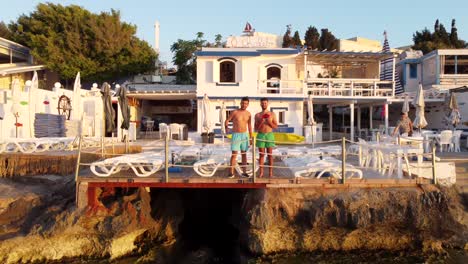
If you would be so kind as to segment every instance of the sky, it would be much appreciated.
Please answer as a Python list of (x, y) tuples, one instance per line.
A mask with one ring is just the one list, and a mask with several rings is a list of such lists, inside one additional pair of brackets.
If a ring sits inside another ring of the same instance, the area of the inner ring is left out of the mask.
[(179, 39), (189, 40), (195, 38), (197, 32), (204, 32), (207, 40), (213, 43), (215, 34), (221, 34), (224, 40), (230, 35), (240, 35), (247, 21), (256, 31), (283, 35), (288, 24), (292, 25), (292, 31), (298, 30), (302, 39), (308, 26), (314, 26), (319, 29), (327, 28), (338, 38), (351, 38), (356, 36), (383, 41), (383, 31), (387, 30), (390, 47), (411, 46), (413, 33), (426, 27), (432, 31), (435, 20), (439, 19), (449, 32), (452, 18), (456, 19), (459, 38), (468, 40), (468, 0), (437, 1), (433, 0), (363, 0), (359, 1), (347, 0), (320, 1), (312, 0), (278, 1), (270, 0), (236, 0), (232, 1), (212, 0), (85, 0), (38, 1), (34, 0), (0, 0), (0, 21), (7, 23), (14, 21), (22, 14), (28, 14), (35, 10), (37, 4), (43, 2), (78, 5), (94, 13), (108, 12), (112, 9), (119, 10), (123, 21), (136, 25), (138, 37), (154, 45), (154, 26), (156, 19), (160, 24), (160, 60), (171, 63), (172, 57), (169, 46)]

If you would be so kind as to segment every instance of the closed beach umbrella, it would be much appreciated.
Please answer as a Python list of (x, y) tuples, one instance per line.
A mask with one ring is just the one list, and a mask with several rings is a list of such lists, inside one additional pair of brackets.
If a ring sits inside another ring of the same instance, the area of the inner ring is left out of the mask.
[(413, 103), (415, 105), (416, 109), (416, 117), (413, 124), (414, 127), (421, 129), (427, 126), (427, 122), (424, 115), (424, 109), (425, 105), (424, 98), (424, 94), (423, 89), (421, 84), (420, 83), (415, 99)]
[(205, 94), (203, 99), (202, 100), (202, 127), (207, 133), (211, 130), (212, 126), (211, 113), (211, 103), (207, 95)]
[(111, 86), (106, 82), (104, 82), (102, 86), (101, 91), (103, 95), (104, 114), (105, 116), (105, 132), (111, 133), (115, 129), (114, 124), (115, 112), (112, 106), (111, 91)]
[(459, 123), (460, 123), (461, 119), (460, 113), (459, 113), (457, 101), (455, 96), (454, 93), (451, 93), (449, 105), (450, 110), (451, 108), (450, 121), (455, 128)]
[(127, 94), (126, 87), (122, 85), (119, 90), (118, 93), (118, 100), (120, 105), (122, 116), (122, 123), (120, 128), (128, 130), (129, 129), (130, 117), (130, 111), (127, 98)]
[(81, 100), (81, 87), (80, 72), (78, 72), (76, 76), (73, 88), (72, 110), (72, 118), (75, 120), (80, 120), (81, 118), (81, 106), (80, 108)]
[(19, 117), (20, 113), (20, 94), (21, 92), (20, 83), (19, 79), (15, 78), (16, 79), (13, 79), (11, 86), (12, 102), (12, 106), (11, 111), (15, 117)]
[(224, 102), (223, 102), (220, 109), (220, 115), (221, 131), (222, 135), (224, 136), (226, 133), (225, 125), (224, 125), (226, 118), (226, 108)]
[(405, 97), (405, 99), (403, 104), (402, 111), (404, 113), (408, 113), (409, 111), (409, 98), (407, 94)]
[(11, 86), (12, 100), (12, 104), (11, 111), (15, 118), (16, 136), (17, 138), (18, 136), (18, 128), (19, 124), (18, 123), (18, 119), (20, 115), (20, 92), (21, 92), (19, 79), (15, 78), (12, 82)]
[(34, 122), (36, 110), (37, 93), (39, 84), (38, 77), (38, 75), (36, 71), (34, 71), (33, 77), (31, 81), (31, 86), (29, 90), (29, 104), (28, 102), (29, 108), (29, 113), (30, 137), (34, 137)]
[(226, 119), (226, 108), (224, 102), (223, 102), (221, 106), (220, 113), (220, 117), (221, 129), (222, 139), (224, 143), (224, 136), (226, 133), (226, 129), (224, 124)]
[(314, 119), (313, 111), (313, 104), (312, 97), (309, 93), (307, 104), (308, 120), (308, 125), (315, 125), (316, 123)]

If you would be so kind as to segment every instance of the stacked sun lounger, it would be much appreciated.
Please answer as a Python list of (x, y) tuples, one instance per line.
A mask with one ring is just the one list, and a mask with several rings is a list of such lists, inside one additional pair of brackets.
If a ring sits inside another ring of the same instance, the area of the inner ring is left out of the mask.
[(74, 141), (74, 138), (64, 138), (66, 137), (54, 138), (45, 137), (43, 138), (9, 138), (3, 139), (0, 143), (0, 153), (6, 152), (8, 153), (17, 152), (26, 153), (43, 152), (49, 150), (72, 150), (71, 144), (72, 145)]
[(42, 137), (65, 137), (65, 119), (66, 119), (64, 115), (57, 115), (40, 113), (36, 113), (35, 116), (34, 126), (35, 132), (35, 137), (39, 138)]

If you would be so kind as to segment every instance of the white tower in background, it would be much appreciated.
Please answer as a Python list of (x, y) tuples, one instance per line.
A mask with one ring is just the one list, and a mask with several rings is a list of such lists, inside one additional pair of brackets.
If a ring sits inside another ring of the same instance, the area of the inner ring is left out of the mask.
[(155, 38), (154, 47), (155, 50), (159, 55), (160, 51), (160, 23), (157, 21), (156, 20), (154, 27)]

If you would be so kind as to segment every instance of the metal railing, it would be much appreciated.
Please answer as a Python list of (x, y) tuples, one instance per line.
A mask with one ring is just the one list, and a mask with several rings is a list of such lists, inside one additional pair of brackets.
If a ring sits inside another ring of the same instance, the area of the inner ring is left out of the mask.
[(352, 79), (326, 78), (328, 79), (320, 78), (315, 79), (308, 79), (305, 81), (306, 87), (306, 91), (316, 96), (339, 97), (345, 96), (356, 97), (393, 97), (393, 81), (382, 81), (374, 79)]
[[(386, 173), (390, 175), (393, 169), (384, 166), (385, 160), (405, 160), (409, 175), (411, 175), (408, 159), (413, 157), (424, 158), (431, 158), (432, 183), (437, 185), (436, 163), (435, 148), (433, 143), (431, 153), (418, 152), (417, 154), (389, 150), (385, 151), (383, 144), (375, 144), (373, 148), (365, 142), (356, 142), (348, 140), (344, 137), (338, 140), (315, 142), (311, 144), (271, 141), (275, 144), (289, 144), (284, 147), (276, 147), (277, 152), (267, 153), (257, 149), (259, 141), (269, 142), (255, 137), (251, 139), (251, 150), (245, 154), (251, 155), (250, 164), (232, 165), (228, 161), (231, 154), (229, 149), (222, 146), (227, 152), (220, 154), (216, 153), (212, 150), (220, 146), (214, 144), (204, 144), (200, 146), (200, 151), (195, 158), (196, 162), (205, 160), (208, 169), (214, 169), (213, 174), (203, 177), (212, 177), (218, 168), (233, 169), (234, 165), (240, 174), (249, 170), (250, 177), (237, 183), (258, 183), (257, 171), (261, 170), (266, 175), (265, 168), (288, 169), (287, 179), (294, 179), (290, 183), (300, 183), (299, 179), (304, 177), (315, 178), (330, 176), (329, 183), (335, 183), (348, 184), (348, 178), (365, 179), (362, 169), (373, 170), (379, 173)], [(179, 142), (166, 137), (156, 141), (164, 150), (164, 154), (160, 153), (160, 168), (164, 163), (164, 171), (160, 181), (166, 183), (171, 182), (171, 168), (180, 168), (195, 169), (195, 164), (174, 163), (174, 147), (170, 144)], [(106, 153), (107, 145), (102, 141), (101, 146), (90, 151), (83, 149), (85, 139), (80, 136), (78, 144), (78, 152), (75, 175), (76, 187), (78, 191), (80, 181), (79, 172), (82, 166), (93, 166), (93, 163), (82, 163), (83, 153), (91, 153), (97, 156), (101, 156), (101, 162), (105, 161), (107, 157), (119, 156), (124, 154)], [(114, 166), (122, 166), (114, 171), (119, 172), (132, 167), (131, 160), (124, 157), (121, 164), (116, 164), (114, 159), (110, 164)], [(275, 165), (268, 163), (260, 162), (260, 157), (267, 159), (270, 155), (274, 160), (280, 160), (283, 164)], [(375, 152), (368, 153), (367, 159), (371, 159), (379, 166), (369, 167), (369, 160), (363, 161), (363, 153), (371, 150)], [(134, 164), (138, 167), (155, 165), (147, 161), (142, 161), (142, 164)], [(159, 171), (159, 167), (145, 176), (137, 175), (141, 177), (147, 177), (155, 175)], [(131, 155), (138, 155), (145, 160), (145, 155), (151, 155), (145, 152)], [(125, 153), (129, 153), (129, 142), (125, 141)], [(205, 154), (201, 153), (204, 148), (209, 149), (213, 148)], [(350, 181), (351, 185), (357, 181)], [(377, 136), (378, 142), (381, 137)], [(153, 141), (150, 145), (155, 145)], [(383, 153), (387, 153), (385, 157)], [(396, 146), (394, 141), (393, 146)]]
[(267, 80), (258, 80), (258, 90), (259, 94), (265, 94), (272, 95), (276, 94), (281, 95), (301, 95), (304, 93), (303, 89), (302, 80), (275, 80), (269, 79)]

